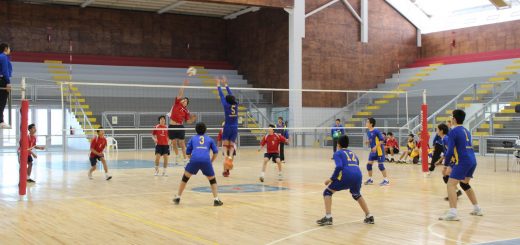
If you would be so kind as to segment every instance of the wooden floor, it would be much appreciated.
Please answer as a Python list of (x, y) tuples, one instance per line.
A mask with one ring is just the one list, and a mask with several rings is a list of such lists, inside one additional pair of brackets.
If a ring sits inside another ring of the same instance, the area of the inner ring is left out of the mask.
[[(173, 205), (171, 200), (181, 178), (182, 167), (169, 168), (169, 177), (154, 177), (152, 168), (142, 164), (110, 170), (114, 178), (108, 182), (104, 180), (101, 172), (97, 171), (92, 181), (87, 178), (88, 164), (85, 153), (64, 155), (60, 153), (41, 153), (35, 165), (35, 184), (31, 184), (25, 201), (18, 201), (17, 183), (18, 179), (16, 154), (0, 154), (0, 244), (456, 244), (479, 243), (502, 240), (520, 239), (520, 172), (505, 172), (505, 158), (499, 158), (498, 172), (493, 172), (493, 157), (480, 158), (473, 185), (485, 215), (481, 217), (470, 217), (471, 206), (466, 196), (459, 200), (460, 222), (441, 222), (436, 219), (447, 210), (448, 204), (443, 199), (447, 190), (437, 169), (430, 177), (424, 178), (419, 166), (388, 164), (391, 187), (363, 186), (362, 191), (377, 224), (367, 225), (362, 223), (363, 213), (347, 192), (336, 193), (333, 198), (334, 226), (319, 227), (314, 222), (324, 215), (322, 193), (324, 188), (323, 181), (330, 176), (334, 167), (329, 149), (305, 148), (288, 148), (287, 162), (284, 166), (285, 181), (277, 181), (274, 165), (268, 168), (265, 186), (284, 187), (289, 189), (267, 192), (261, 186), (255, 189), (259, 192), (225, 193), (220, 195), (225, 206), (213, 208), (211, 193), (191, 191), (195, 187), (208, 187), (208, 181), (199, 174), (189, 181), (187, 190), (179, 206)], [(257, 179), (263, 155), (251, 148), (240, 152), (230, 178), (217, 177), (219, 185), (260, 184)], [(129, 153), (121, 151), (116, 158), (118, 163), (129, 161), (138, 162), (151, 161), (152, 152)], [(354, 150), (360, 157), (362, 168), (366, 178), (365, 164), (367, 152)], [(221, 171), (220, 158), (215, 166), (217, 174)], [(380, 173), (375, 171), (375, 182), (381, 181)], [(229, 188), (240, 192), (241, 187)], [(109, 168), (117, 161), (111, 160)]]

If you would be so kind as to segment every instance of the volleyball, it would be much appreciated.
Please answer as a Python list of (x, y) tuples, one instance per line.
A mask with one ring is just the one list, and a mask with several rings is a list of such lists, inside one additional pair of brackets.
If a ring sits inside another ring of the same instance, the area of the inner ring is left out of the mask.
[(186, 72), (188, 76), (194, 76), (198, 73), (197, 72), (196, 68), (192, 67), (190, 67), (186, 70), (188, 71)]

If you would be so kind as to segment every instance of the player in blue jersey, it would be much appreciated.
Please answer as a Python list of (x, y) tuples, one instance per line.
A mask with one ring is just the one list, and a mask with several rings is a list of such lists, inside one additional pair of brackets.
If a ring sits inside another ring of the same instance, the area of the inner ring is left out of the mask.
[(459, 219), (457, 215), (457, 184), (460, 184), (461, 188), (463, 189), (473, 205), (473, 211), (469, 214), (476, 216), (483, 216), (482, 211), (478, 204), (476, 196), (474, 191), (469, 184), (477, 165), (476, 159), (472, 144), (471, 135), (469, 131), (465, 128), (462, 125), (465, 119), (465, 111), (457, 109), (452, 112), (452, 123), (454, 127), (451, 130), (448, 135), (448, 145), (445, 157), (445, 164), (449, 164), (453, 161), (454, 162), (447, 185), (447, 189), (449, 201), (450, 210), (444, 215), (439, 218), (440, 220), (453, 221), (458, 221)]
[[(218, 148), (215, 143), (210, 137), (205, 135), (206, 129), (206, 125), (200, 121), (195, 127), (197, 135), (192, 137), (188, 143), (186, 154), (190, 160), (185, 169), (184, 174), (180, 183), (177, 196), (176, 194), (172, 201), (177, 205), (180, 203), (181, 196), (190, 177), (197, 174), (199, 170), (208, 178), (214, 198), (214, 206), (222, 206), (223, 202), (218, 198), (217, 183), (214, 171), (212, 164), (218, 155)], [(210, 159), (210, 150), (213, 154)]]
[[(228, 85), (227, 79), (228, 78), (224, 77), (221, 79), (216, 78), (217, 86), (218, 91), (221, 102), (224, 109), (225, 117), (225, 122), (223, 130), (222, 139), (222, 145), (224, 149), (225, 163), (228, 162), (228, 164), (224, 164), (224, 169), (223, 176), (228, 177), (230, 173), (229, 172), (231, 169), (228, 167), (232, 166), (232, 163), (234, 156), (235, 149), (234, 148), (235, 143), (238, 133), (238, 103), (235, 97), (230, 89)], [(226, 97), (223, 92), (221, 87), (222, 82), (226, 88), (227, 94)]]
[(387, 173), (384, 165), (385, 159), (383, 145), (384, 138), (382, 134), (379, 130), (375, 128), (376, 122), (375, 118), (368, 118), (366, 122), (366, 126), (368, 130), (367, 135), (368, 140), (366, 142), (369, 146), (371, 150), (369, 156), (367, 167), (369, 178), (365, 183), (365, 185), (373, 184), (372, 173), (372, 166), (375, 160), (376, 162), (377, 160), (379, 169), (382, 173), (384, 180), (379, 185), (384, 186), (389, 185), (389, 181), (387, 177)]
[(343, 135), (338, 138), (338, 144), (339, 150), (335, 152), (333, 156), (335, 163), (335, 169), (331, 177), (325, 181), (326, 188), (323, 193), (325, 206), (326, 216), (319, 220), (317, 220), (317, 224), (322, 225), (332, 225), (333, 221), (331, 213), (332, 199), (332, 195), (337, 191), (346, 190), (348, 189), (352, 195), (353, 199), (356, 200), (364, 212), (365, 216), (364, 223), (370, 224), (374, 224), (374, 217), (370, 214), (366, 202), (360, 192), (362, 181), (362, 174), (359, 165), (359, 159), (353, 152), (347, 149), (349, 144), (349, 139), (347, 135)]
[[(433, 164), (443, 164), (447, 150), (448, 144), (448, 135), (450, 128), (447, 124), (443, 123), (442, 123), (437, 126), (437, 135), (441, 139), (440, 144), (441, 148), (442, 146), (442, 151), (440, 155), (440, 159), (436, 162)], [(442, 171), (444, 183), (448, 184), (449, 177), (453, 163), (451, 160), (449, 164), (444, 164), (444, 167)], [(462, 195), (462, 191), (458, 190), (457, 191), (457, 197), (461, 196)], [(448, 201), (448, 197), (445, 197), (445, 200)]]

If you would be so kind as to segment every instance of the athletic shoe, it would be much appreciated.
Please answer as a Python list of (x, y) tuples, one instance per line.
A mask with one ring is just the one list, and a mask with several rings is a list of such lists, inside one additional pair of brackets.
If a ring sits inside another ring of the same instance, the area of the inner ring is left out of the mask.
[(440, 217), (439, 216), (439, 220), (450, 221), (459, 221), (459, 219), (457, 215), (455, 214), (450, 213), (452, 212), (447, 212), (446, 214)]
[[(461, 190), (457, 190), (457, 199), (462, 195), (462, 191)], [(445, 201), (449, 201), (449, 198), (447, 197), (444, 198)]]
[(91, 181), (93, 178), (91, 173), (89, 173), (88, 176), (88, 177)]
[(264, 177), (259, 177), (260, 182), (264, 182)]
[(392, 158), (391, 157), (390, 162), (394, 162), (396, 161)]
[(316, 221), (317, 224), (321, 226), (330, 225), (334, 224), (333, 223), (333, 219), (332, 217), (330, 218), (324, 217)]
[(230, 173), (229, 170), (225, 170), (225, 172), (224, 170), (222, 174), (223, 176), (224, 177), (229, 177)]
[(365, 218), (364, 221), (365, 224), (374, 224), (375, 220), (374, 222), (374, 218), (371, 214), (371, 216)]
[(478, 209), (474, 209), (471, 213), (470, 211), (470, 215), (477, 216), (483, 216), (482, 209), (480, 208)]
[(107, 181), (112, 179), (112, 176), (107, 176), (106, 179)]
[(180, 201), (180, 197), (174, 197), (172, 201), (173, 201), (175, 205), (179, 205)]
[(372, 185), (374, 183), (372, 179), (369, 179), (365, 182), (363, 183), (366, 185)]
[(282, 181), (283, 180), (283, 176), (280, 172), (280, 174), (278, 174), (278, 180)]
[(168, 174), (165, 172), (163, 172), (162, 175), (164, 177), (168, 177)]
[(1, 124), (0, 122), (0, 129), (11, 129), (11, 126), (10, 125), (5, 123), (6, 122), (2, 122)]
[(35, 181), (30, 178), (26, 180), (28, 181), (26, 182), (31, 183), (35, 183)]
[(383, 186), (387, 186), (391, 183), (387, 180), (384, 180), (378, 185)]
[(223, 204), (224, 203), (220, 200), (214, 200), (214, 206), (222, 206)]
[(159, 171), (160, 170), (156, 169), (154, 175), (154, 176), (158, 176), (159, 175)]
[(282, 160), (281, 163), (285, 164), (285, 160)]

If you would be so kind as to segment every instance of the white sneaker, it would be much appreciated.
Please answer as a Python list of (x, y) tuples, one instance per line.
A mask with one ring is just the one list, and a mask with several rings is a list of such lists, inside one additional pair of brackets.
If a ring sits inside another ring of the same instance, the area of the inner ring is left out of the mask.
[(108, 180), (112, 179), (112, 176), (106, 176), (106, 180), (108, 181)]
[(278, 174), (278, 180), (281, 180), (279, 181), (283, 180), (283, 176), (280, 172), (280, 174)]
[(446, 214), (440, 217), (439, 216), (439, 220), (450, 221), (459, 221), (459, 219), (457, 215), (450, 212), (447, 212)]
[(88, 177), (91, 181), (93, 178), (91, 173), (88, 173)]
[(1, 124), (0, 122), (0, 129), (11, 129), (11, 126), (10, 125), (5, 123), (6, 122), (2, 122)]
[(168, 174), (165, 172), (163, 172), (162, 175), (164, 177), (168, 177)]
[(477, 216), (483, 216), (482, 209), (480, 208), (478, 209), (474, 209), (471, 213), (470, 211), (470, 215)]
[(154, 176), (158, 176), (159, 175), (159, 171), (160, 170), (156, 169), (155, 170)]

